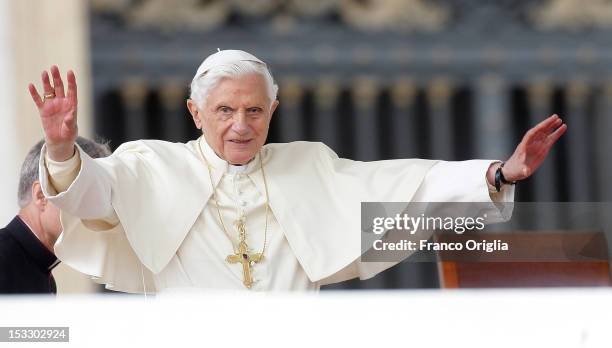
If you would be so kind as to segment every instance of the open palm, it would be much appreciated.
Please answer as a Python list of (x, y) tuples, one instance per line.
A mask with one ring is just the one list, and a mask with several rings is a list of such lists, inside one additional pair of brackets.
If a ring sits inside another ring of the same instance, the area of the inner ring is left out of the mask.
[(42, 72), (42, 81), (44, 93), (44, 99), (41, 97), (33, 84), (29, 84), (29, 90), (33, 100), (38, 108), (45, 136), (46, 143), (50, 147), (63, 147), (71, 150), (78, 135), (77, 120), (77, 88), (76, 81), (73, 71), (68, 71), (67, 75), (68, 89), (66, 94), (64, 91), (64, 86), (57, 66), (52, 66), (51, 71), (53, 79), (53, 87), (51, 85), (47, 71)]
[(532, 175), (543, 163), (552, 147), (557, 141), (566, 131), (567, 127), (557, 115), (552, 115), (527, 132), (511, 157), (506, 163), (503, 172), (506, 179), (510, 181), (516, 181), (525, 179)]

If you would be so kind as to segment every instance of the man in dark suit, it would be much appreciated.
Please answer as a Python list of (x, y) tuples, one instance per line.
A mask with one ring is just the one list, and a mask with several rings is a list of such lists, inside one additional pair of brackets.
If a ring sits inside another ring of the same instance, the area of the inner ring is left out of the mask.
[[(53, 253), (53, 247), (62, 231), (60, 220), (60, 210), (45, 199), (38, 178), (38, 168), (40, 157), (40, 152), (45, 140), (40, 140), (29, 152), (22, 166), (18, 191), (19, 213), (6, 227), (0, 230), (0, 294), (49, 293), (56, 293), (56, 283), (50, 271), (60, 262)], [(80, 137), (76, 140), (80, 147), (93, 158), (105, 157), (111, 154), (109, 146)]]

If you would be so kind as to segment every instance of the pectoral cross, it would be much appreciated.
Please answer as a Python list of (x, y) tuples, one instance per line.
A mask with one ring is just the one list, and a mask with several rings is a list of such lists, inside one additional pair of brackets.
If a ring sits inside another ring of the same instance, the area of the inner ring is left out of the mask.
[(239, 238), (240, 238), (238, 250), (235, 254), (229, 255), (226, 257), (226, 261), (232, 264), (237, 263), (241, 263), (243, 268), (243, 283), (245, 287), (250, 289), (253, 283), (253, 280), (251, 274), (251, 265), (261, 261), (264, 256), (260, 253), (249, 253), (248, 246), (246, 242), (246, 229), (243, 217), (236, 222), (239, 233)]

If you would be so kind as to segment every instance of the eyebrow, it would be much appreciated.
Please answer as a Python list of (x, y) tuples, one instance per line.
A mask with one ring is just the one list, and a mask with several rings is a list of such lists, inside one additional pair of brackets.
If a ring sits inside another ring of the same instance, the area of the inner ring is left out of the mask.
[[(217, 103), (214, 107), (214, 110), (217, 110), (223, 107), (226, 107), (232, 109), (232, 110), (236, 109), (228, 104), (229, 103), (223, 102), (219, 102), (221, 103)], [(251, 104), (251, 105), (246, 107), (245, 109), (249, 109), (256, 108), (263, 110), (265, 110), (265, 104)]]

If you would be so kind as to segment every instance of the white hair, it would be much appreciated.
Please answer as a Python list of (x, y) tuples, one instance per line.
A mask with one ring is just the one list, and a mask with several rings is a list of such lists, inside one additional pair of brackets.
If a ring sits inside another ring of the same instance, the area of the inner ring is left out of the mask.
[(263, 76), (266, 84), (267, 92), (271, 104), (277, 99), (278, 87), (266, 65), (253, 61), (242, 60), (226, 64), (216, 66), (201, 75), (194, 77), (190, 86), (190, 98), (195, 102), (197, 107), (203, 107), (210, 91), (220, 83), (223, 78), (233, 78), (255, 73)]

